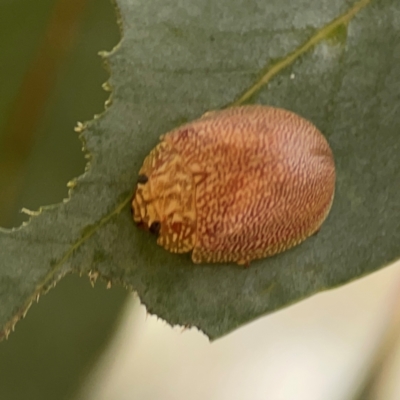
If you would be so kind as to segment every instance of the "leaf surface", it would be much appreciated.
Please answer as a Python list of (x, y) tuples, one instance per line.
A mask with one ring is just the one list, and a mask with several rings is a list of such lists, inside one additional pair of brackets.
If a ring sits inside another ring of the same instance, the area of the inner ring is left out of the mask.
[[(0, 230), (0, 325), (5, 336), (36, 296), (50, 287), (67, 272), (91, 273), (122, 284), (136, 291), (148, 309), (170, 323), (197, 327), (214, 339), (258, 317), (326, 289), (335, 287), (374, 271), (399, 258), (400, 220), (400, 161), (399, 154), (400, 111), (400, 68), (400, 4), (394, 0), (357, 1), (303, 0), (295, 2), (288, 0), (222, 0), (218, 2), (191, 0), (117, 0), (123, 32), (121, 43), (109, 54), (104, 54), (111, 71), (112, 104), (101, 117), (85, 124), (83, 139), (90, 156), (90, 169), (72, 183), (73, 189), (69, 200), (59, 205), (45, 208), (25, 226), (12, 231)], [(337, 170), (336, 196), (331, 213), (319, 233), (296, 248), (271, 258), (253, 262), (249, 270), (233, 265), (193, 265), (189, 255), (173, 255), (157, 246), (152, 236), (136, 228), (131, 219), (130, 202), (139, 169), (144, 158), (157, 143), (159, 136), (182, 123), (199, 117), (206, 111), (243, 103), (261, 103), (287, 108), (314, 122), (326, 136), (334, 152)]]

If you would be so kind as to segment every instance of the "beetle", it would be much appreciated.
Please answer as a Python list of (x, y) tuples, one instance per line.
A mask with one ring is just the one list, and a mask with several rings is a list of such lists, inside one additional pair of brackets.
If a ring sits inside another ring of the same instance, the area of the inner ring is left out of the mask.
[(335, 167), (333, 155), (327, 140), (311, 122), (288, 110), (262, 105), (249, 105), (208, 112), (201, 118), (183, 125), (161, 136), (161, 140), (145, 159), (139, 173), (132, 208), (134, 221), (158, 236), (157, 243), (170, 252), (179, 253), (192, 252), (191, 257), (194, 263), (234, 262), (243, 265), (249, 265), (250, 261), (274, 255), (295, 246), (317, 232), (330, 211), (335, 191)]

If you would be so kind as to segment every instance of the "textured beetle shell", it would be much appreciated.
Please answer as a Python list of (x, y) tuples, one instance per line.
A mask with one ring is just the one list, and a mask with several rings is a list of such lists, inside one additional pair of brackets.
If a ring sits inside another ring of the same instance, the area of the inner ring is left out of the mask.
[(160, 222), (158, 243), (169, 251), (181, 253), (192, 251), (192, 259), (195, 263), (208, 262), (235, 262), (247, 265), (251, 260), (273, 255), (297, 245), (318, 230), (328, 214), (333, 200), (335, 183), (335, 168), (332, 152), (325, 138), (312, 123), (287, 110), (264, 106), (243, 106), (220, 111), (209, 112), (199, 119), (184, 125), (166, 134), (145, 160), (139, 173), (148, 176), (148, 183), (138, 183), (132, 204), (135, 222), (150, 227), (154, 221)]

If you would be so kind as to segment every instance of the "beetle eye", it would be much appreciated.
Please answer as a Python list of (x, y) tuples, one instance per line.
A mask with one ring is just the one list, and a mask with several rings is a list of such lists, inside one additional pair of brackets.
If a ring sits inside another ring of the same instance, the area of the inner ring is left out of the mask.
[(150, 225), (149, 230), (152, 234), (158, 235), (161, 227), (161, 223), (159, 221), (155, 221)]
[(147, 183), (148, 179), (148, 177), (146, 175), (142, 174), (138, 176), (137, 183), (139, 184), (143, 184)]

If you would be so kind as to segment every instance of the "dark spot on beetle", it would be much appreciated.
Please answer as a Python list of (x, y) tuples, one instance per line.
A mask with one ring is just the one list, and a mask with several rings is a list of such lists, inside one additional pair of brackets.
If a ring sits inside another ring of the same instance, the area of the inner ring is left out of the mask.
[(209, 39), (212, 43), (213, 42), (215, 41), (215, 37), (212, 35), (210, 35)]
[(150, 226), (149, 231), (153, 234), (158, 235), (161, 227), (161, 223), (158, 221), (154, 221)]
[(147, 230), (147, 225), (142, 221), (138, 222), (136, 224), (140, 229)]
[(146, 175), (142, 174), (138, 176), (137, 183), (140, 184), (144, 184), (148, 182), (148, 177)]

